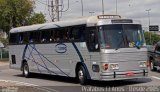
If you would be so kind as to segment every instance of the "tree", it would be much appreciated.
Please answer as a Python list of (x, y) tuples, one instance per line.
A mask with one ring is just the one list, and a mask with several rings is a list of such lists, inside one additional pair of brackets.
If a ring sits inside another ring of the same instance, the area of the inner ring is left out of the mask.
[[(42, 16), (42, 13), (39, 14), (34, 13), (33, 8), (34, 10), (34, 4), (35, 6), (34, 0), (0, 0), (0, 28), (4, 30), (4, 31), (8, 33), (11, 28), (16, 27), (28, 25), (30, 24), (31, 25), (33, 23), (41, 23), (45, 22), (45, 16), (40, 18), (44, 18), (44, 19), (41, 19), (41, 21), (37, 20), (35, 20), (35, 17), (38, 17), (36, 16), (33, 18), (34, 15), (37, 14), (35, 15), (40, 15)], [(34, 18), (34, 22), (31, 22), (30, 17), (33, 21)], [(30, 21), (28, 24), (29, 19)]]
[(1, 41), (4, 45), (4, 46), (8, 45), (9, 41), (8, 43), (8, 40), (0, 37), (0, 43)]
[(28, 25), (36, 24), (40, 23), (44, 23), (46, 21), (45, 16), (41, 13), (34, 13), (28, 20)]
[(158, 42), (160, 41), (160, 36), (156, 34), (149, 32), (145, 32), (144, 36), (145, 34), (145, 38), (147, 45), (153, 45)]

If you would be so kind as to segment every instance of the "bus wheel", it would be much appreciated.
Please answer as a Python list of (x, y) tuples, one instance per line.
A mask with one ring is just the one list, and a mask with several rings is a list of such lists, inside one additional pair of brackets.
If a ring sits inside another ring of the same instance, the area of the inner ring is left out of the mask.
[(80, 66), (78, 72), (78, 76), (77, 76), (81, 85), (83, 85), (87, 84), (87, 77), (86, 72), (83, 66)]
[(157, 70), (154, 65), (153, 60), (152, 60), (150, 64), (150, 70), (152, 71), (156, 71)]
[(29, 78), (30, 74), (29, 70), (29, 66), (28, 66), (27, 62), (24, 62), (23, 67), (23, 75), (27, 78)]

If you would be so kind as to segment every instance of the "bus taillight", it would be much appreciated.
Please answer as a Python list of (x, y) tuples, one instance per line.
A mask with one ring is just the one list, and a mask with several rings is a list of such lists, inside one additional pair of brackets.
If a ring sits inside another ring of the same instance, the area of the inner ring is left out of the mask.
[(102, 65), (103, 69), (103, 70), (107, 70), (108, 68), (108, 64), (104, 64)]

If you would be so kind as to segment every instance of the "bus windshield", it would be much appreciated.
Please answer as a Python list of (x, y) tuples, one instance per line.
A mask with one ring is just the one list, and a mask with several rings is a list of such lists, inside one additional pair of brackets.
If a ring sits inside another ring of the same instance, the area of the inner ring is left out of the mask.
[(134, 24), (113, 24), (115, 25), (111, 24), (113, 25), (104, 25), (100, 27), (100, 32), (101, 44), (101, 48), (108, 49), (114, 49), (118, 50), (120, 48), (135, 48), (135, 47), (139, 48), (143, 47), (145, 42), (143, 32), (141, 26), (142, 25)]

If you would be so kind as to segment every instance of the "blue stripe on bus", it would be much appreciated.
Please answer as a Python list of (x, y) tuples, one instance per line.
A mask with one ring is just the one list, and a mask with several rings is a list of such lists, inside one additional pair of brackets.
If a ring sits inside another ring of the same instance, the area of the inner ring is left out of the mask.
[[(23, 59), (24, 61), (26, 50), (27, 52), (27, 48), (29, 48), (29, 46), (33, 49), (31, 50), (35, 50), (42, 59), (43, 56), (44, 60), (45, 59), (57, 68), (64, 74), (69, 77), (69, 75), (68, 75), (63, 71), (55, 64), (51, 61), (47, 59), (44, 55), (39, 52), (38, 51), (35, 47), (30, 45), (31, 44), (27, 44), (23, 53)], [(30, 54), (31, 54), (31, 53), (30, 52)], [(39, 64), (38, 63), (38, 65), (39, 65)], [(48, 70), (48, 72), (49, 72), (49, 71)], [(52, 70), (52, 72), (53, 72), (53, 71)], [(42, 57), (41, 57), (41, 56), (42, 56)]]
[[(32, 54), (33, 50), (34, 49), (30, 50), (28, 47), (29, 54), (30, 52), (28, 59), (30, 59), (30, 55), (32, 57), (31, 61), (35, 63), (37, 67), (39, 72), (41, 73), (41, 71), (39, 67), (34, 58)], [(27, 58), (26, 55), (25, 58)]]
[(78, 49), (78, 48), (74, 42), (72, 42), (72, 44), (76, 51), (82, 63), (83, 61), (84, 63), (84, 60), (79, 50)]
[(23, 52), (22, 60), (26, 59), (25, 58), (25, 56), (28, 46), (28, 44), (26, 44), (26, 45)]
[(80, 52), (78, 48), (74, 42), (72, 42), (72, 44), (76, 51), (81, 61), (81, 63), (85, 69), (87, 74), (87, 79), (91, 79), (88, 69), (85, 63), (84, 64), (84, 60), (81, 53)]

